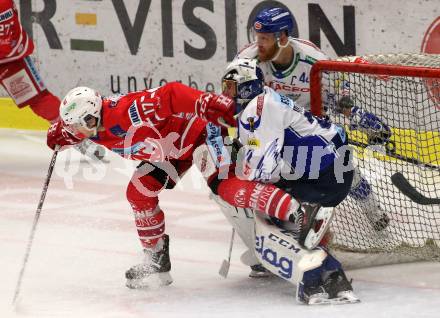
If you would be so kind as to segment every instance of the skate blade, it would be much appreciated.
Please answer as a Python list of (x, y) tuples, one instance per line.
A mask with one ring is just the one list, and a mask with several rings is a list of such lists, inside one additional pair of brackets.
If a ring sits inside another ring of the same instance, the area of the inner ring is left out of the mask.
[(249, 275), (249, 277), (253, 278), (257, 278), (257, 279), (261, 278), (276, 277), (278, 277), (277, 276), (269, 271), (263, 272), (251, 271)]
[(340, 292), (336, 298), (319, 298), (313, 299), (313, 298), (309, 300), (308, 305), (335, 305), (350, 304), (359, 303), (360, 299), (351, 291), (347, 291), (345, 292)]
[(338, 298), (334, 298), (330, 299), (322, 299), (315, 301), (308, 301), (310, 302), (306, 304), (312, 306), (321, 305), (335, 305), (352, 304), (359, 303), (360, 301), (360, 299), (356, 299)]
[(126, 284), (127, 287), (131, 289), (155, 288), (158, 288), (164, 286), (170, 285), (173, 281), (173, 280), (169, 272), (166, 272), (162, 273), (158, 273), (152, 274), (146, 277), (138, 279), (127, 279)]
[(312, 228), (307, 235), (304, 242), (304, 246), (308, 249), (312, 249), (316, 247), (320, 242), (326, 233), (329, 227), (330, 227), (331, 221), (334, 215), (334, 208), (321, 208), (315, 218), (317, 220), (321, 220), (322, 224), (317, 232)]

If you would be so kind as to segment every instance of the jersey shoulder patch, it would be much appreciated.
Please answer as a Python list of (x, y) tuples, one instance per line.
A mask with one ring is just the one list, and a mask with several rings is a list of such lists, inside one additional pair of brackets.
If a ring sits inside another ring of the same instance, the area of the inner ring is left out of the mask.
[(278, 107), (280, 106), (284, 108), (288, 108), (300, 113), (303, 113), (303, 108), (299, 106), (291, 99), (290, 98), (271, 89), (271, 93), (270, 95), (273, 103)]

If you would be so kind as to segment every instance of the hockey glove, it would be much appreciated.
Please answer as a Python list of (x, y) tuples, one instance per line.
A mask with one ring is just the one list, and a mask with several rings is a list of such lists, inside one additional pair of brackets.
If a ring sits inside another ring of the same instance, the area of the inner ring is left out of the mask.
[(55, 149), (56, 145), (63, 146), (73, 145), (81, 142), (82, 140), (75, 137), (68, 132), (66, 130), (64, 126), (62, 121), (58, 121), (51, 125), (48, 130), (47, 135), (47, 146), (53, 150)]
[(195, 112), (197, 116), (212, 123), (216, 125), (220, 125), (226, 127), (236, 127), (237, 125), (236, 121), (234, 118), (235, 110), (236, 106), (234, 100), (224, 95), (217, 95), (210, 93), (203, 93), (195, 103)]

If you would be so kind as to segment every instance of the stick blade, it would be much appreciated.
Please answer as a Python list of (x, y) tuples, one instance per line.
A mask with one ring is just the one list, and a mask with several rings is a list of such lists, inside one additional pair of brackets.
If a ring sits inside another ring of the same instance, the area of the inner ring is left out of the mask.
[(229, 272), (230, 264), (231, 263), (224, 259), (219, 270), (218, 274), (224, 278), (227, 278), (228, 272)]
[(440, 198), (430, 198), (426, 197), (417, 191), (408, 181), (402, 173), (397, 172), (391, 176), (391, 180), (394, 185), (405, 195), (413, 201), (419, 204), (424, 205), (440, 204)]

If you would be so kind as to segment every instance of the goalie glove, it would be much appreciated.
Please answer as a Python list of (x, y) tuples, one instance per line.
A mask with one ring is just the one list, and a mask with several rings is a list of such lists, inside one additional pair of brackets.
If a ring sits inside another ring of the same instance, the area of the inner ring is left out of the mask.
[(359, 130), (367, 135), (367, 143), (370, 145), (384, 145), (387, 151), (393, 153), (395, 150), (395, 143), (390, 140), (392, 132), (388, 125), (372, 113), (367, 112), (356, 106), (354, 104), (353, 100), (348, 96), (343, 96), (338, 102), (336, 108), (335, 107), (336, 112), (340, 113), (348, 117), (350, 124), (350, 130)]
[(236, 127), (237, 125), (236, 121), (234, 118), (235, 110), (236, 106), (234, 100), (225, 95), (217, 95), (210, 93), (203, 93), (195, 103), (195, 112), (197, 116), (214, 124), (218, 126), (231, 127)]
[(391, 129), (380, 119), (375, 115), (373, 113), (367, 112), (356, 106), (352, 106), (350, 116), (350, 130), (358, 130), (363, 132), (367, 135), (368, 139), (368, 144), (372, 145), (379, 144), (385, 144), (389, 142), (392, 135)]

